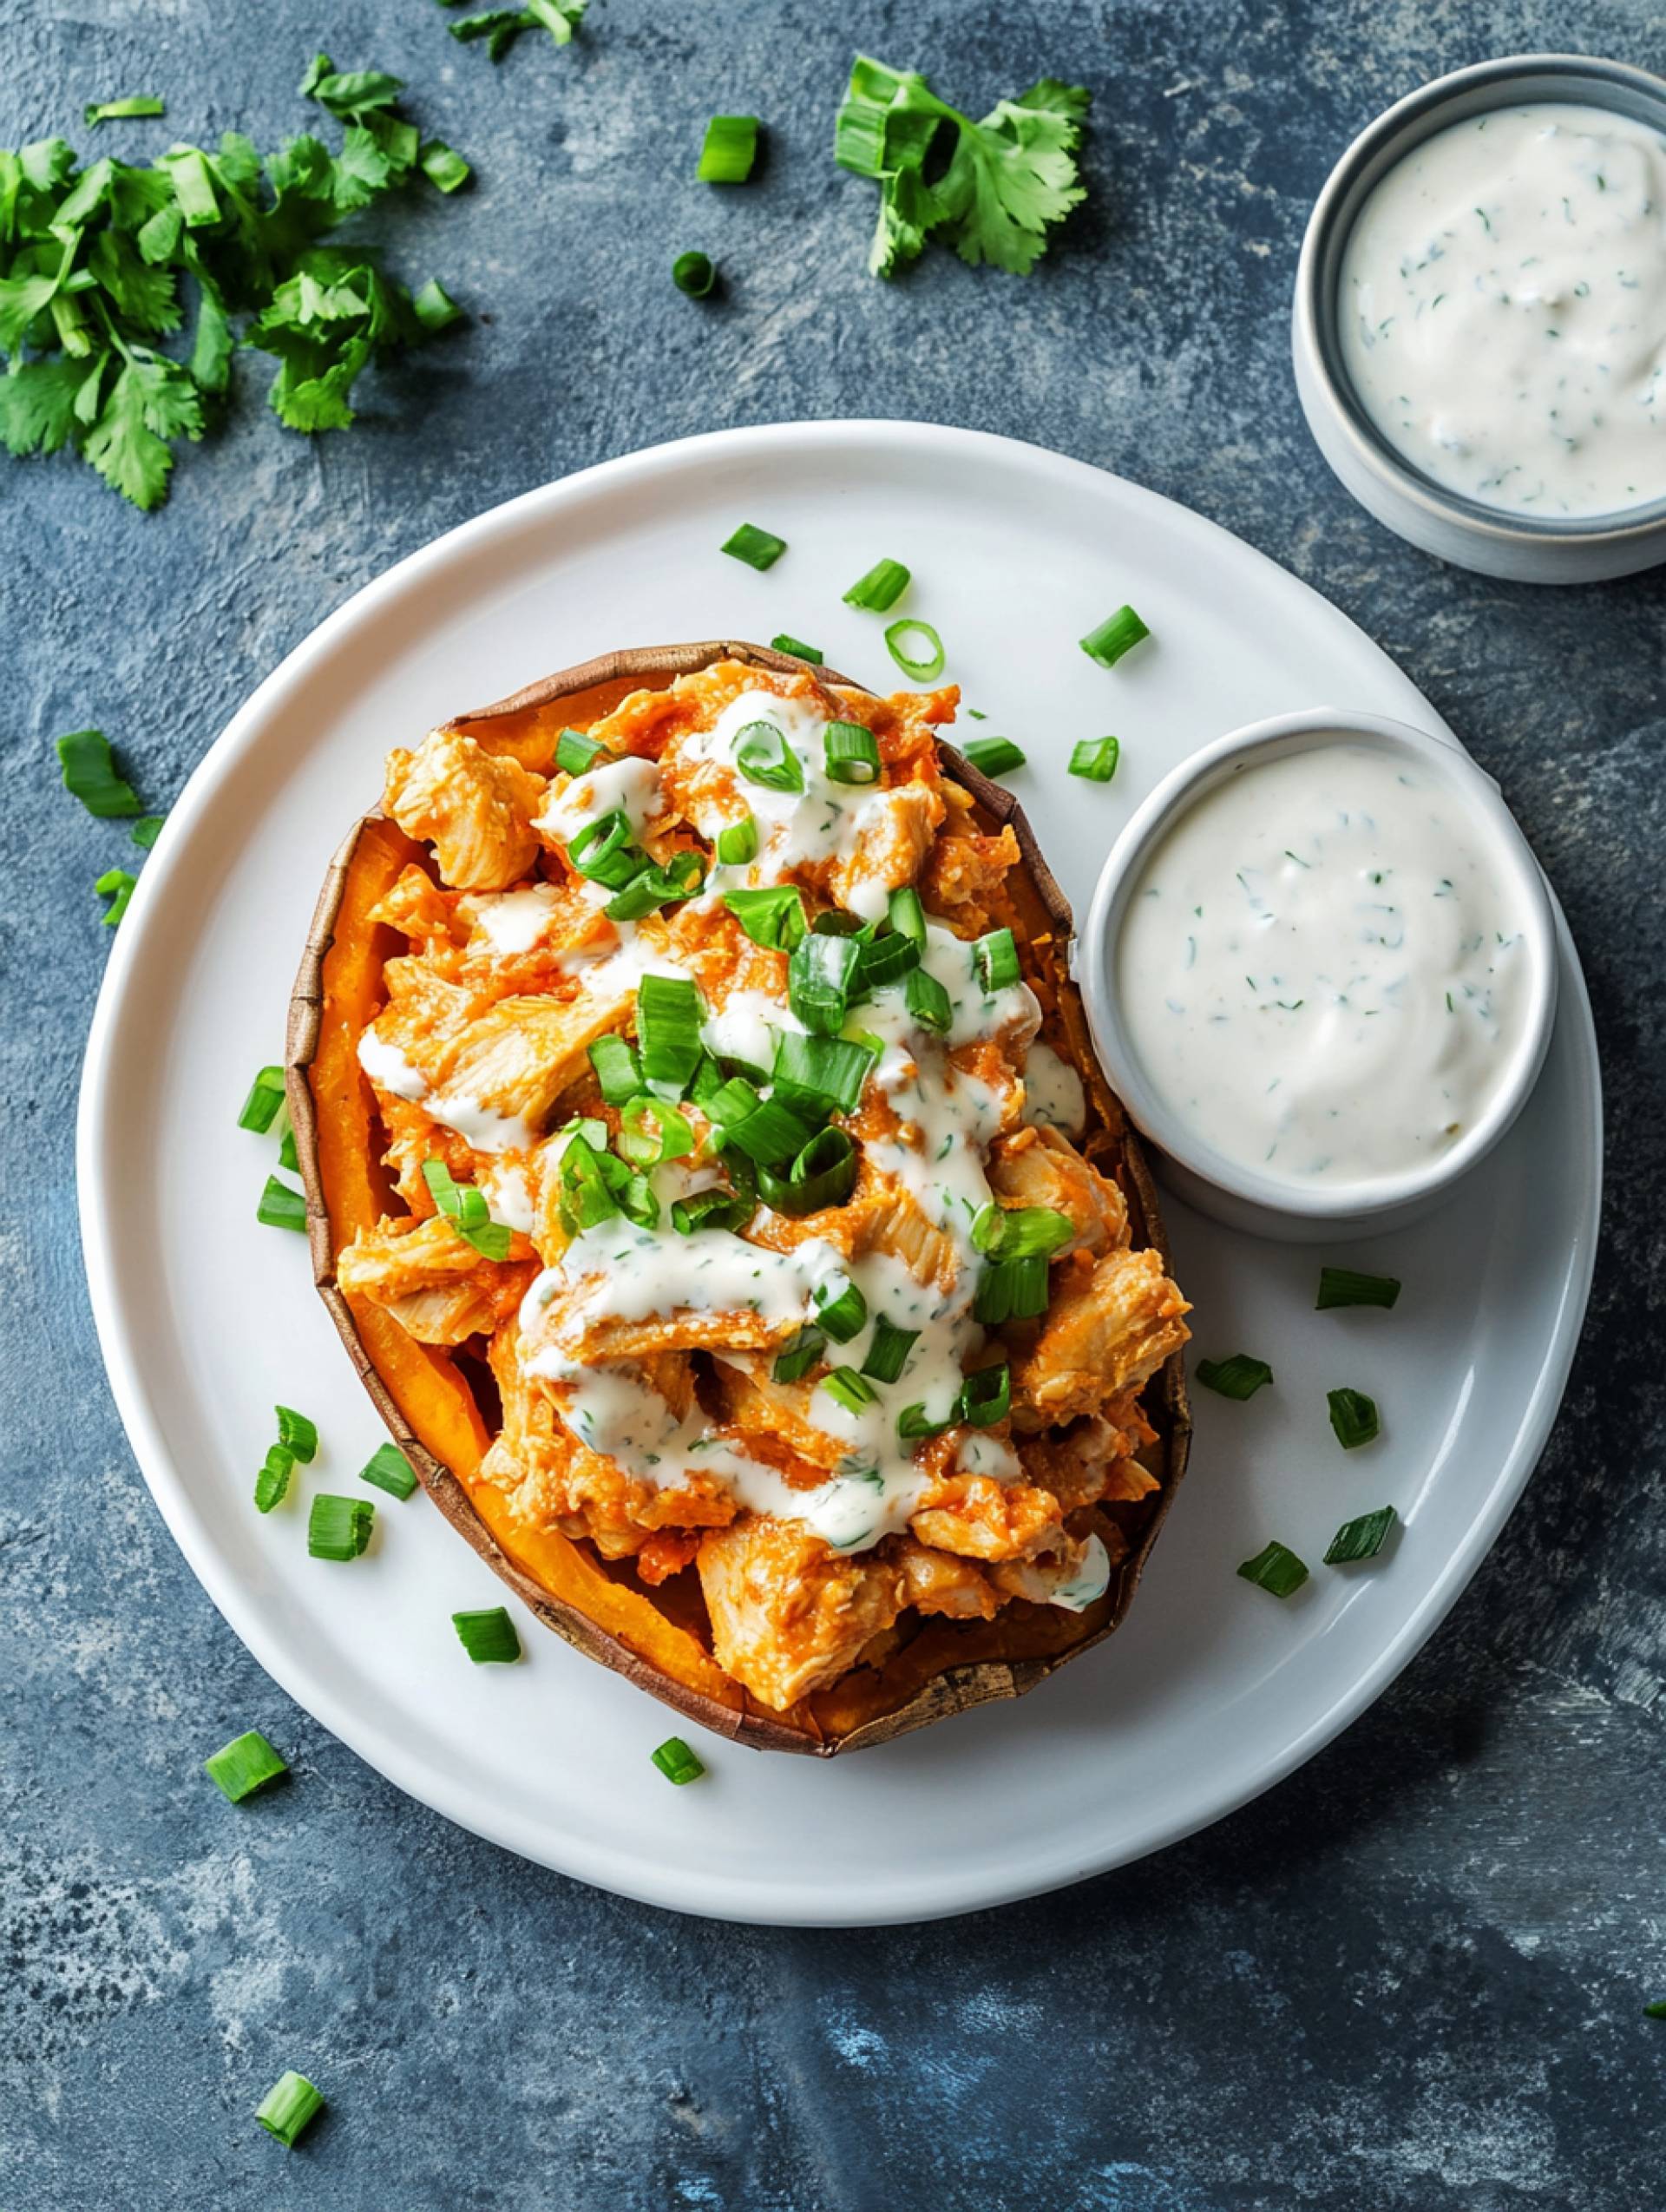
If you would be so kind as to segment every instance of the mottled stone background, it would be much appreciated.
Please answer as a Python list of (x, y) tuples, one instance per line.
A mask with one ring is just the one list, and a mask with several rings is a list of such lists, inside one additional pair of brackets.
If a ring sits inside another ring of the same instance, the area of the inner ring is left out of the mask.
[[(8, 2212), (161, 2207), (843, 2212), (871, 2208), (1371, 2212), (1636, 2211), (1660, 2203), (1666, 2029), (1641, 2012), (1666, 1986), (1660, 1709), (1666, 1548), (1661, 1528), (1663, 581), (1538, 593), (1448, 572), (1387, 536), (1346, 499), (1309, 444), (1288, 374), (1288, 298), (1309, 203), (1350, 135), (1421, 78), (1512, 48), (1576, 48), (1658, 63), (1666, 23), (1657, 7), (1369, 0), (1326, 6), (1181, 0), (1092, 5), (603, 0), (566, 54), (529, 36), (501, 70), (451, 42), (433, 0), (10, 0), (0, 10), (0, 143), (78, 128), (84, 100), (160, 90), (169, 121), (105, 134), (124, 153), (236, 126), (266, 143), (312, 124), (292, 88), (314, 47), (408, 77), (414, 112), (478, 162), (478, 189), (389, 216), (393, 263), (415, 281), (436, 272), (481, 319), (375, 386), (358, 429), (311, 443), (277, 427), (253, 364), (228, 430), (185, 457), (167, 509), (141, 518), (71, 460), (0, 465), (5, 647), (3, 1153), (3, 1902), (0, 2202)], [(397, 557), (506, 496), (641, 444), (719, 425), (866, 413), (969, 424), (1045, 442), (1192, 503), (1318, 586), (1394, 653), (1500, 779), (1558, 884), (1584, 955), (1606, 1061), (1611, 1194), (1590, 1326), (1562, 1421), (1529, 1495), (1453, 1618), (1371, 1714), (1272, 1796), (1141, 1867), (1028, 1906), (915, 1931), (813, 1933), (724, 1928), (627, 1905), (517, 1862), (403, 1799), (289, 1704), (224, 1627), (161, 1526), (128, 1454), (99, 1367), (76, 1250), (71, 1139), (82, 1037), (107, 946), (89, 884), (124, 847), (55, 788), (50, 738), (90, 721), (123, 742), (150, 797), (167, 799), (249, 689), (328, 612)], [(892, 288), (863, 272), (872, 194), (830, 164), (831, 121), (853, 45), (929, 73), (972, 111), (1048, 72), (1094, 89), (1089, 203), (1028, 282), (937, 258)], [(233, 1814), (200, 1776), (202, 1754), (256, 1718), (292, 1759), (294, 1781)], [(769, 121), (768, 166), (750, 191), (714, 195), (692, 174), (705, 115), (756, 108)], [(252, 2123), (259, 2094), (292, 2061), (315, 2072), (331, 2110), (289, 2158)], [(724, 259), (727, 296), (702, 311), (670, 289), (670, 254), (697, 240)]]

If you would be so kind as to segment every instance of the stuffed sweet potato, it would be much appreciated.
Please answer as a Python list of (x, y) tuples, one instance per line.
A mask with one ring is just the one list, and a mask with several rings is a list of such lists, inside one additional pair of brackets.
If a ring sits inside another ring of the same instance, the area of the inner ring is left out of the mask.
[(387, 760), (383, 807), (348, 834), (325, 883), (291, 1009), (289, 1085), (318, 1283), (364, 1381), (443, 1512), (561, 1637), (692, 1718), (757, 1747), (830, 1753), (876, 1743), (988, 1699), (1019, 1696), (1120, 1621), (1184, 1466), (1188, 1429), (1178, 1353), (1187, 1334), (1139, 1148), (1096, 1067), (1066, 965), (1071, 918), (1015, 804), (941, 741), (954, 690), (880, 698), (776, 652), (722, 642), (609, 655), (454, 720)]

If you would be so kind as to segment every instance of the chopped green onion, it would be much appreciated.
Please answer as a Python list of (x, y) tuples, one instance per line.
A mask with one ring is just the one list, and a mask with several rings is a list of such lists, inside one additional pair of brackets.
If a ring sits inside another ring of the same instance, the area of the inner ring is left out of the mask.
[(1325, 1564), (1347, 1564), (1373, 1558), (1378, 1553), (1398, 1519), (1395, 1509), (1390, 1505), (1346, 1522), (1337, 1532), (1324, 1556)]
[(959, 1398), (948, 1419), (936, 1420), (928, 1414), (924, 1401), (917, 1401), (902, 1409), (897, 1417), (896, 1429), (899, 1439), (905, 1442), (917, 1441), (941, 1434), (959, 1414)]
[(997, 1261), (981, 1270), (974, 1296), (974, 1316), (981, 1325), (997, 1326), (1012, 1320), (1035, 1318), (1045, 1313), (1048, 1301), (1048, 1269), (1046, 1257), (1038, 1253)]
[(612, 1218), (620, 1211), (617, 1198), (602, 1165), (610, 1156), (601, 1145), (594, 1145), (585, 1136), (574, 1136), (565, 1145), (560, 1159), (560, 1220), (571, 1235)]
[(1402, 1288), (1400, 1279), (1324, 1265), (1321, 1270), (1315, 1310), (1364, 1306), (1393, 1309)]
[(108, 121), (161, 117), (167, 111), (162, 98), (152, 95), (130, 95), (100, 103), (87, 104), (83, 110), (84, 125), (90, 128)]
[(295, 1174), (299, 1172), (298, 1157), (293, 1128), (290, 1127), (285, 1130), (281, 1139), (279, 1158), (279, 1167)]
[(1309, 1579), (1309, 1569), (1300, 1558), (1282, 1543), (1273, 1539), (1259, 1554), (1238, 1565), (1236, 1575), (1258, 1585), (1281, 1599), (1288, 1598)]
[(399, 1448), (390, 1441), (383, 1443), (359, 1473), (359, 1480), (401, 1500), (408, 1500), (418, 1486), (417, 1477), (408, 1459)]
[(928, 944), (928, 929), (922, 905), (918, 891), (911, 887), (903, 887), (891, 892), (888, 903), (888, 916), (892, 930), (912, 940), (923, 955)]
[(941, 981), (928, 969), (918, 965), (908, 973), (905, 987), (905, 1005), (910, 1016), (919, 1027), (940, 1034), (947, 1034), (952, 1027), (954, 1010), (948, 993)]
[(249, 1730), (223, 1746), (203, 1762), (204, 1770), (229, 1802), (239, 1802), (288, 1771), (286, 1762), (259, 1730)]
[(681, 1096), (700, 1060), (703, 1049), (699, 1036), (703, 1009), (698, 990), (691, 978), (648, 975), (642, 979), (637, 994), (636, 1021), (642, 1068), (646, 1083)]
[(851, 1342), (868, 1323), (867, 1303), (858, 1285), (841, 1275), (816, 1286), (811, 1294), (820, 1327), (829, 1337), (841, 1343)]
[(874, 732), (863, 725), (833, 720), (824, 727), (825, 771), (831, 780), (849, 785), (869, 785), (879, 781), (881, 766), (877, 741)]
[(818, 1132), (782, 1099), (761, 1099), (753, 1086), (738, 1077), (726, 1080), (705, 1110), (711, 1119), (723, 1129), (726, 1144), (738, 1147), (744, 1156), (761, 1167), (790, 1160), (805, 1148)]
[(289, 1450), (296, 1460), (304, 1464), (310, 1464), (316, 1456), (318, 1439), (317, 1427), (311, 1419), (292, 1408), (279, 1404), (275, 1408), (280, 1445)]
[(453, 194), (466, 183), (473, 174), (469, 163), (443, 141), (433, 140), (422, 146), (419, 155), (419, 164), (427, 177), (443, 194)]
[(1049, 1257), (1071, 1241), (1075, 1233), (1075, 1224), (1064, 1213), (1047, 1207), (1003, 1208), (991, 1201), (980, 1209), (974, 1220), (971, 1231), (974, 1249), (996, 1261), (1033, 1256)]
[(759, 124), (758, 117), (741, 115), (717, 115), (708, 120), (698, 170), (699, 181), (719, 184), (738, 184), (748, 181), (756, 156)]
[(836, 909), (830, 909), (818, 915), (811, 926), (815, 933), (830, 935), (855, 937), (864, 942), (868, 942), (876, 925), (863, 922), (856, 916)]
[(971, 739), (961, 749), (967, 760), (981, 773), (992, 778), (1026, 765), (1026, 756), (1017, 745), (1003, 737)]
[(899, 981), (920, 963), (920, 949), (912, 938), (894, 932), (887, 935), (859, 943), (859, 960), (852, 996), (853, 1002), (866, 997), (877, 989)]
[(132, 843), (146, 850), (153, 849), (164, 824), (165, 817), (158, 815), (144, 815), (134, 821), (129, 832)]
[(639, 1094), (622, 1108), (617, 1148), (621, 1156), (640, 1168), (653, 1168), (692, 1153), (696, 1145), (692, 1126), (683, 1114), (659, 1099)]
[(220, 220), (220, 210), (205, 156), (200, 150), (188, 148), (178, 154), (163, 156), (158, 165), (165, 168), (173, 185), (174, 195), (187, 227), (200, 227)]
[(238, 1127), (259, 1133), (268, 1131), (285, 1101), (285, 1073), (280, 1066), (268, 1065), (259, 1071), (238, 1118)]
[(1018, 984), (1020, 973), (1015, 941), (1011, 928), (1003, 927), (978, 938), (973, 947), (974, 967), (983, 991), (989, 995)]
[(664, 867), (650, 865), (641, 870), (603, 907), (604, 915), (612, 921), (637, 921), (666, 904), (695, 896), (704, 889), (705, 856), (689, 849), (675, 853)]
[(1381, 1431), (1377, 1405), (1368, 1395), (1350, 1388), (1339, 1388), (1327, 1393), (1331, 1425), (1340, 1444), (1346, 1449), (1355, 1449), (1374, 1440)]
[(711, 294), (717, 281), (717, 268), (708, 255), (699, 250), (689, 250), (679, 254), (672, 265), (672, 283), (685, 297), (702, 299)]
[(131, 872), (113, 867), (100, 876), (95, 885), (95, 894), (113, 899), (102, 918), (102, 926), (117, 927), (124, 916), (136, 886), (137, 879)]
[(790, 654), (813, 665), (823, 666), (824, 656), (820, 650), (786, 633), (779, 633), (771, 641), (772, 650)]
[(756, 1209), (756, 1200), (713, 1188), (673, 1201), (669, 1211), (672, 1227), (679, 1234), (690, 1235), (706, 1229), (738, 1231), (744, 1227)]
[(909, 1352), (920, 1331), (900, 1329), (882, 1316), (876, 1317), (867, 1355), (861, 1365), (863, 1374), (881, 1383), (893, 1384), (901, 1379)]
[(597, 1040), (587, 1048), (606, 1104), (621, 1106), (642, 1092), (642, 1077), (637, 1056), (625, 1039), (611, 1034)]
[(1011, 1389), (1010, 1367), (1004, 1363), (997, 1367), (985, 1367), (967, 1376), (962, 1385), (958, 1409), (959, 1419), (974, 1427), (989, 1427), (1007, 1417), (1010, 1408)]
[(373, 1526), (375, 1508), (369, 1501), (329, 1493), (318, 1493), (312, 1499), (306, 1538), (310, 1556), (343, 1563), (361, 1556), (368, 1544)]
[(276, 1177), (269, 1175), (257, 1207), (257, 1218), (263, 1225), (279, 1226), (305, 1233), (307, 1229), (306, 1203), (303, 1195), (292, 1190)]
[[(886, 646), (894, 661), (909, 678), (916, 681), (930, 681), (942, 673), (946, 656), (940, 635), (931, 625), (915, 618), (903, 618), (888, 627), (883, 633)], [(930, 650), (923, 656), (909, 651), (906, 640), (915, 637), (925, 640)]]
[(844, 604), (865, 611), (887, 612), (901, 596), (911, 580), (911, 571), (902, 563), (888, 558), (880, 560), (843, 595)]
[(751, 889), (725, 890), (722, 901), (750, 940), (770, 949), (791, 950), (805, 935), (807, 926), (801, 893), (795, 886), (788, 885)]
[(758, 1179), (760, 1196), (773, 1211), (797, 1219), (846, 1202), (855, 1187), (858, 1165), (856, 1149), (847, 1132), (829, 1127), (817, 1133), (794, 1158), (784, 1176), (759, 1162)]
[(876, 1402), (877, 1394), (862, 1375), (853, 1369), (843, 1367), (833, 1367), (823, 1379), (819, 1387), (823, 1389), (848, 1411), (859, 1414), (868, 1405)]
[(743, 778), (764, 787), (785, 793), (802, 793), (805, 787), (803, 766), (778, 725), (761, 719), (744, 725), (733, 742), (737, 765)]
[(682, 1739), (673, 1736), (664, 1743), (651, 1754), (653, 1762), (672, 1783), (681, 1786), (701, 1778), (706, 1771), (702, 1762)]
[(100, 730), (89, 729), (59, 737), (56, 745), (61, 765), (62, 787), (81, 801), (89, 813), (99, 818), (135, 817), (141, 813), (141, 803), (132, 786), (115, 771), (110, 745)]
[(1072, 748), (1067, 772), (1079, 778), (1100, 783), (1109, 783), (1115, 775), (1119, 758), (1119, 739), (1114, 736), (1078, 741)]
[(772, 1379), (780, 1384), (800, 1381), (820, 1360), (826, 1341), (821, 1330), (810, 1325), (799, 1329), (777, 1356), (772, 1369)]
[(287, 1493), (290, 1480), (298, 1454), (281, 1441), (270, 1447), (262, 1466), (257, 1474), (253, 1498), (257, 1510), (264, 1515), (282, 1502)]
[(1150, 635), (1148, 628), (1130, 605), (1124, 605), (1079, 641), (1082, 650), (1101, 666), (1110, 669), (1130, 649)]
[(749, 813), (743, 822), (724, 827), (718, 834), (715, 850), (717, 861), (723, 865), (745, 865), (756, 858), (759, 847), (759, 831), (756, 817)]
[(289, 2070), (279, 2078), (257, 2108), (255, 2117), (265, 2129), (290, 2149), (301, 2133), (323, 2108), (325, 2101), (318, 2091), (304, 2076)]
[(769, 569), (787, 548), (785, 540), (749, 524), (741, 524), (721, 548), (721, 551), (744, 561), (760, 572)]
[(485, 1258), (501, 1262), (508, 1258), (513, 1232), (507, 1224), (493, 1221), (486, 1195), (475, 1185), (456, 1184), (444, 1160), (431, 1157), (423, 1161), (423, 1177), (439, 1211), (462, 1238)]
[(634, 843), (629, 818), (622, 809), (614, 808), (583, 825), (568, 843), (567, 858), (578, 873), (613, 890), (622, 889), (651, 864), (647, 855)]
[(1263, 1360), (1239, 1353), (1220, 1361), (1199, 1360), (1195, 1371), (1195, 1379), (1200, 1385), (1230, 1399), (1246, 1401), (1260, 1388), (1273, 1382), (1271, 1368)]
[(473, 1664), (511, 1664), (521, 1658), (522, 1647), (515, 1625), (504, 1606), (454, 1612), (451, 1617), (459, 1638)]
[(612, 764), (618, 758), (602, 743), (579, 731), (567, 728), (560, 732), (555, 749), (555, 765), (574, 778), (586, 774), (600, 761), (606, 765)]
[(777, 1090), (786, 1092), (790, 1102), (804, 1099), (821, 1109), (851, 1113), (856, 1110), (869, 1073), (880, 1054), (876, 1047), (850, 1040), (783, 1032), (777, 1035), (771, 1080)]
[(811, 1034), (836, 1036), (843, 1027), (863, 952), (862, 945), (855, 937), (811, 933), (803, 937), (792, 951), (789, 964), (789, 1005), (791, 1012)]

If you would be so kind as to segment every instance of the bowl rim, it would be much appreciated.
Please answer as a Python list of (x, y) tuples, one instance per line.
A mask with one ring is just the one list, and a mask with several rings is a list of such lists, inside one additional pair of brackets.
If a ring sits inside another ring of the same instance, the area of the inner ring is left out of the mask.
[[(1100, 871), (1079, 942), (1079, 983), (1095, 1049), (1134, 1125), (1164, 1153), (1203, 1182), (1272, 1216), (1323, 1224), (1368, 1224), (1433, 1200), (1460, 1179), (1505, 1136), (1537, 1086), (1554, 1029), (1558, 997), (1555, 917), (1544, 870), (1492, 778), (1454, 739), (1368, 712), (1323, 706), (1269, 717), (1227, 733), (1201, 748), (1158, 784), (1125, 824)], [(1225, 1156), (1196, 1134), (1157, 1094), (1120, 1014), (1114, 948), (1123, 911), (1157, 839), (1239, 762), (1276, 758), (1334, 741), (1363, 743), (1411, 753), (1448, 778), (1486, 823), (1493, 843), (1518, 874), (1525, 901), (1523, 926), (1532, 941), (1532, 1003), (1514, 1067), (1466, 1137), (1437, 1159), (1394, 1176), (1309, 1191), (1282, 1182)]]
[[(1511, 85), (1527, 87), (1549, 76), (1571, 75), (1590, 83), (1591, 106), (1612, 106), (1600, 93), (1621, 85), (1660, 107), (1662, 135), (1666, 135), (1666, 78), (1638, 66), (1591, 55), (1541, 52), (1502, 56), (1464, 66), (1419, 86), (1379, 114), (1357, 134), (1331, 168), (1309, 213), (1299, 256), (1293, 305), (1295, 340), (1316, 390), (1353, 456), (1390, 494), (1410, 502), (1435, 524), (1446, 523), (1499, 548), (1541, 556), (1559, 548), (1625, 548), (1645, 544), (1666, 531), (1666, 495), (1639, 507), (1584, 517), (1515, 519), (1440, 485), (1397, 451), (1374, 426), (1332, 362), (1337, 328), (1335, 299), (1324, 297), (1321, 277), (1328, 243), (1360, 172), (1407, 131), (1473, 91), (1497, 85), (1499, 108), (1512, 105)], [(1421, 135), (1429, 136), (1442, 126), (1436, 121)]]

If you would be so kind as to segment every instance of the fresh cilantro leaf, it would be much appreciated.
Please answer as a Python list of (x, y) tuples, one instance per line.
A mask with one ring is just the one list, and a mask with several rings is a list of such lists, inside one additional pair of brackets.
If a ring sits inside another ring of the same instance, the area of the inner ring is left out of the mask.
[(524, 31), (544, 28), (558, 46), (568, 45), (588, 6), (588, 0), (528, 0), (522, 7), (493, 9), (449, 24), (451, 36), (464, 43), (485, 40), (491, 62), (499, 62)]
[(124, 232), (107, 228), (95, 235), (85, 264), (124, 318), (142, 331), (163, 335), (179, 328), (183, 318), (172, 269), (148, 265), (134, 240)]
[(62, 356), (24, 362), (10, 375), (0, 377), (0, 441), (15, 456), (56, 452), (75, 436), (75, 400), (87, 373), (83, 361)]
[(174, 457), (167, 439), (179, 435), (198, 439), (203, 428), (200, 397), (187, 371), (178, 364), (158, 355), (148, 359), (131, 358), (125, 364), (83, 444), (86, 457), (110, 485), (142, 509), (153, 508), (164, 498)]
[(380, 70), (337, 72), (329, 62), (328, 56), (319, 53), (313, 60), (299, 88), (303, 95), (315, 100), (340, 119), (355, 120), (370, 112), (390, 108), (404, 89), (404, 81)]

